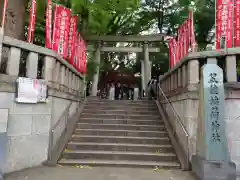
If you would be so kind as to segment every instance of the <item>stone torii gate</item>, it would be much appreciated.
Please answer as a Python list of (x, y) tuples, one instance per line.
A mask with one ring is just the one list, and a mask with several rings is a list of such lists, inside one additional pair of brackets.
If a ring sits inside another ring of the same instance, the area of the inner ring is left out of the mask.
[[(164, 37), (164, 35), (160, 34), (156, 34), (152, 35), (146, 35), (140, 36), (140, 35), (118, 36), (87, 36), (86, 39), (88, 43), (87, 51), (94, 51), (95, 53), (95, 62), (100, 65), (101, 57), (101, 52), (131, 52), (135, 53), (144, 52), (144, 60), (141, 61), (141, 75), (143, 91), (144, 89), (145, 91), (148, 81), (151, 77), (151, 63), (149, 59), (149, 53), (154, 52), (160, 52), (160, 48), (153, 47), (149, 47), (150, 42), (155, 42), (162, 41)], [(142, 45), (143, 46), (129, 47), (114, 47), (104, 46), (105, 42), (116, 42), (114, 43), (123, 42), (127, 42), (125, 43), (132, 42), (136, 42)], [(92, 96), (96, 96), (97, 95), (97, 91), (99, 78), (99, 67), (97, 68), (97, 72), (94, 76), (93, 79), (92, 92)]]

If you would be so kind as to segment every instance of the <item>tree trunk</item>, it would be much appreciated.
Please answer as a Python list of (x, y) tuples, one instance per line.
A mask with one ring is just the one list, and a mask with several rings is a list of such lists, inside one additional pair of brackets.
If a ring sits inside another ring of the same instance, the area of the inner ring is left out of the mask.
[[(11, 37), (22, 40), (24, 39), (24, 31), (26, 16), (26, 10), (28, 2), (28, 0), (8, 0), (8, 4), (6, 12), (6, 18), (4, 30), (4, 34)], [(4, 0), (1, 0), (0, 3), (0, 11), (2, 17), (2, 13), (3, 8)], [(2, 21), (2, 18), (1, 17), (0, 22)]]
[[(24, 40), (24, 31), (26, 16), (26, 10), (28, 2), (28, 0), (8, 0), (8, 5), (6, 11), (6, 16), (4, 30), (4, 35), (7, 36), (17, 39), (22, 40)], [(7, 64), (8, 54), (9, 48), (5, 47), (3, 47), (2, 50), (2, 55), (0, 67), (0, 73), (5, 73)], [(0, 14), (1, 18), (0, 19), (0, 24), (2, 20), (2, 13), (4, 4), (4, 0), (0, 0)]]

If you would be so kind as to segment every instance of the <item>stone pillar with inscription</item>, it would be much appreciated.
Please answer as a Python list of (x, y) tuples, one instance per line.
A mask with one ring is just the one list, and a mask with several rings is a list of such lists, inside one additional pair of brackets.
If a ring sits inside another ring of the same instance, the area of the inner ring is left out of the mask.
[(196, 155), (192, 155), (192, 169), (198, 179), (203, 180), (236, 180), (236, 167), (234, 163), (230, 162), (227, 140), (225, 131), (224, 112), (225, 111), (224, 106), (225, 97), (224, 95), (223, 76), (223, 72), (221, 68), (215, 64), (207, 64), (202, 67), (201, 78), (200, 90), (199, 111), (198, 125), (197, 136), (197, 150)]

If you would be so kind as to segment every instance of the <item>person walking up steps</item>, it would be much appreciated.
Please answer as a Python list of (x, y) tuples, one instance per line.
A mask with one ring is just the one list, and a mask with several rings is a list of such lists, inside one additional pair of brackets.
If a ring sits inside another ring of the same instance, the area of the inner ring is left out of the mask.
[(112, 82), (110, 87), (109, 90), (109, 100), (115, 100), (115, 87), (113, 82)]

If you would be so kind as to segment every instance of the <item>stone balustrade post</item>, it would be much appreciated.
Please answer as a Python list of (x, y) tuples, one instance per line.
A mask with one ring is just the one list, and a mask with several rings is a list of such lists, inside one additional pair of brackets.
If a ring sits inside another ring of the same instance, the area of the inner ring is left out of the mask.
[(165, 92), (166, 82), (165, 80), (164, 80), (161, 85), (160, 85), (163, 91), (164, 92)]
[(79, 91), (82, 96), (82, 81), (80, 77), (79, 82)]
[(170, 82), (170, 76), (166, 78), (167, 86), (166, 92), (169, 92), (170, 90), (170, 84), (171, 80)]
[(181, 80), (182, 87), (186, 87), (187, 85), (187, 66), (185, 63), (182, 67), (181, 71), (182, 75), (182, 82)]
[(59, 84), (61, 84), (61, 80), (60, 73), (61, 69), (60, 71), (60, 62), (57, 61), (55, 66), (54, 77), (54, 88), (59, 89)]
[(44, 63), (44, 75), (43, 75), (45, 80), (48, 81), (49, 86), (50, 84), (51, 86), (53, 81), (54, 77), (53, 79), (53, 74), (55, 70), (56, 59), (52, 57), (48, 56), (45, 56)]
[(71, 93), (73, 88), (71, 87), (73, 86), (72, 81), (72, 75), (73, 75), (70, 69), (68, 72), (69, 73), (68, 76), (68, 82), (69, 92)]
[(69, 79), (69, 70), (67, 67), (65, 70), (65, 81), (64, 82), (65, 88), (64, 88), (66, 92), (69, 92), (70, 85), (69, 82), (70, 84)]
[(177, 86), (178, 84), (178, 75), (177, 71), (175, 72), (174, 73), (174, 90), (175, 90), (179, 87)]
[(77, 92), (79, 96), (80, 86), (80, 77), (78, 75), (76, 79), (77, 87)]
[(197, 84), (198, 84), (200, 79), (199, 78), (199, 61), (197, 60), (192, 60), (188, 62), (188, 85)]
[(170, 91), (173, 91), (174, 87), (174, 79), (173, 72), (170, 76)]
[(8, 56), (8, 60), (7, 65), (6, 72), (8, 75), (17, 76), (18, 76), (19, 72), (20, 61), (21, 53), (21, 49), (13, 47), (10, 47), (9, 53)]
[(60, 83), (63, 88), (63, 92), (65, 88), (65, 86), (64, 88), (65, 83), (66, 69), (64, 65), (60, 65)]
[(213, 57), (209, 58), (207, 58), (207, 64), (217, 64), (217, 59)]
[(237, 67), (236, 56), (234, 55), (230, 56), (227, 56), (226, 59), (226, 78), (227, 82), (237, 82)]
[(37, 78), (38, 68), (38, 54), (33, 52), (30, 52), (28, 55), (26, 63), (26, 76), (30, 78)]
[(178, 88), (182, 87), (182, 83), (181, 74), (181, 70), (182, 70), (180, 67), (177, 71), (177, 86)]
[(77, 90), (76, 85), (76, 76), (77, 75), (73, 74), (72, 79), (73, 86), (72, 86), (75, 94), (76, 88)]

